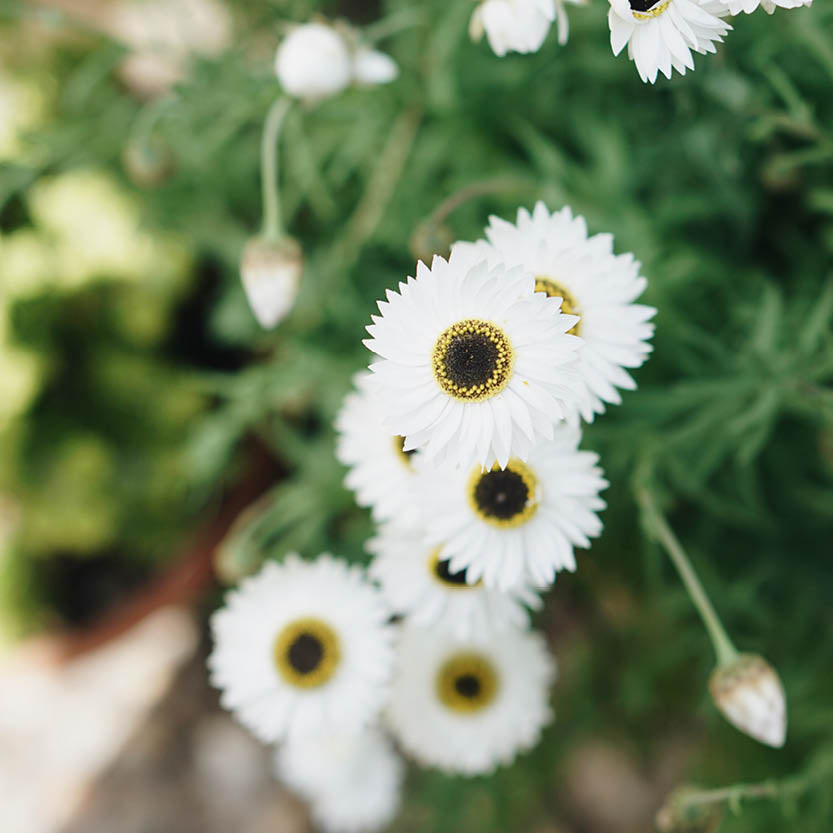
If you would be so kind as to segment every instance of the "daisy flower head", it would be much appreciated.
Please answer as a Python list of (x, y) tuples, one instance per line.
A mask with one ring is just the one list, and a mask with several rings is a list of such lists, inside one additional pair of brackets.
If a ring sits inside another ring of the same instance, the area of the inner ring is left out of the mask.
[(505, 469), (472, 467), (467, 470), (435, 469), (421, 465), (422, 498), (426, 514), (432, 520), (425, 537), (428, 543), (439, 547), (439, 558), (448, 559), (450, 571), (466, 570), (467, 581), (482, 580), (486, 586), (505, 591), (529, 583), (538, 588), (552, 584), (557, 571), (576, 569), (574, 547), (590, 547), (590, 538), (601, 534), (602, 524), (597, 514), (606, 504), (598, 495), (609, 484), (603, 477), (596, 453), (577, 449), (582, 435), (579, 428), (563, 425), (556, 430), (554, 439), (537, 444), (526, 462), (512, 457)]
[(505, 593), (486, 587), (481, 580), (469, 584), (465, 571), (451, 571), (448, 560), (439, 558), (439, 547), (426, 544), (421, 537), (405, 534), (391, 525), (381, 528), (379, 535), (367, 544), (367, 549), (376, 555), (369, 568), (369, 575), (376, 580), (393, 611), (405, 617), (409, 625), (440, 629), (462, 639), (479, 641), (488, 640), (494, 632), (511, 628), (522, 629), (529, 625), (528, 608), (539, 610), (541, 603), (539, 595), (528, 585), (522, 584), (516, 589)]
[(378, 591), (364, 579), (362, 571), (326, 554), (307, 562), (292, 553), (281, 565), (271, 562), (228, 594), (225, 605), (211, 617), (214, 647), (208, 661), (212, 684), (221, 690), (221, 703), (263, 742), (277, 742), (296, 732), (303, 734), (314, 728), (360, 727), (375, 718), (386, 700), (393, 659), (393, 630), (388, 624), (389, 611)]
[(344, 484), (355, 494), (358, 505), (371, 508), (373, 517), (377, 522), (390, 521), (405, 529), (418, 525), (420, 516), (418, 502), (414, 499), (415, 481), (414, 456), (419, 452), (403, 450), (404, 438), (393, 434), (383, 425), (380, 415), (378, 397), (374, 392), (375, 377), (368, 371), (354, 375), (354, 389), (346, 396), (335, 421), (335, 426), (338, 433), (336, 456), (341, 463), (349, 468)]
[(384, 420), (391, 433), (405, 437), (404, 450), (420, 449), (431, 463), (447, 461), (467, 468), (475, 463), (505, 466), (511, 457), (525, 459), (538, 441), (552, 437), (554, 426), (575, 412), (582, 389), (576, 358), (581, 339), (568, 333), (578, 318), (561, 312), (561, 300), (533, 292), (535, 277), (523, 269), (506, 270), (502, 264), (490, 269), (485, 262), (475, 263), (453, 255), (448, 262), (437, 255), (430, 268), (420, 261), (414, 277), (399, 285), (398, 293), (388, 289), (387, 300), (378, 302), (380, 315), (372, 317), (365, 345), (381, 357), (369, 366), (376, 376)]
[(629, 58), (634, 61), (643, 82), (655, 83), (658, 71), (670, 79), (673, 68), (684, 75), (687, 69), (695, 69), (691, 51), (703, 54), (716, 52), (715, 43), (720, 43), (732, 27), (721, 18), (728, 13), (721, 0), (609, 0), (610, 6), (608, 18), (613, 54), (618, 55), (627, 45)]
[(277, 749), (275, 757), (276, 774), (283, 782), (311, 804), (312, 815), (317, 826), (327, 833), (354, 833), (378, 830), (390, 822), (398, 810), (404, 771), (403, 762), (382, 730), (374, 726), (362, 730), (318, 731), (290, 738)]
[(637, 386), (625, 368), (637, 368), (643, 364), (652, 348), (648, 342), (655, 329), (650, 320), (656, 312), (654, 308), (634, 303), (646, 287), (646, 279), (640, 275), (640, 263), (630, 254), (614, 255), (612, 235), (606, 234), (589, 235), (584, 217), (574, 217), (569, 206), (551, 214), (542, 202), (537, 202), (531, 215), (525, 208), (519, 209), (515, 225), (494, 216), (485, 231), (487, 239), (471, 243), (456, 243), (453, 250), (474, 259), (487, 259), (490, 264), (503, 263), (508, 267), (521, 266), (536, 276), (535, 291), (562, 298), (562, 309), (579, 317), (572, 331), (584, 339), (579, 351), (579, 367), (584, 386), (580, 408), (583, 418), (591, 422), (595, 413), (604, 413), (606, 403), (619, 404), (621, 399), (617, 388), (632, 390)]
[(497, 766), (511, 764), (519, 753), (533, 747), (552, 715), (549, 705), (549, 689), (555, 678), (555, 662), (548, 652), (543, 638), (536, 632), (510, 630), (495, 635), (486, 643), (470, 643), (456, 639), (440, 631), (405, 626), (399, 644), (399, 659), (386, 715), (389, 726), (403, 750), (423, 766), (435, 767), (449, 774), (478, 775), (492, 772)]

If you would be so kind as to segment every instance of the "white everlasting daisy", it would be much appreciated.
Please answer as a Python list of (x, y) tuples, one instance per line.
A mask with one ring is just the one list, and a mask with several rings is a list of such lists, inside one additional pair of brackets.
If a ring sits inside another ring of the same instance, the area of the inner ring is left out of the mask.
[(221, 703), (263, 742), (276, 742), (295, 732), (362, 726), (377, 715), (386, 698), (393, 657), (393, 630), (387, 623), (389, 611), (378, 591), (365, 581), (361, 570), (324, 554), (312, 562), (290, 554), (281, 565), (270, 563), (227, 595), (226, 605), (211, 617), (215, 647), (208, 661), (213, 685), (222, 690)]
[(465, 571), (453, 572), (449, 567), (449, 561), (439, 558), (439, 547), (426, 545), (421, 537), (407, 534), (392, 526), (386, 526), (366, 547), (376, 555), (369, 569), (370, 576), (378, 581), (385, 596), (394, 612), (406, 616), (409, 625), (437, 628), (462, 639), (488, 640), (493, 632), (511, 628), (523, 628), (528, 625), (529, 617), (526, 608), (539, 609), (541, 605), (540, 596), (530, 587), (522, 584), (518, 589), (505, 593), (488, 588), (480, 581), (468, 584)]
[(583, 389), (575, 355), (582, 340), (567, 333), (579, 319), (561, 312), (561, 300), (533, 292), (535, 277), (522, 269), (505, 270), (502, 265), (489, 269), (485, 262), (474, 265), (453, 255), (449, 261), (435, 256), (431, 269), (420, 261), (416, 277), (399, 284), (399, 293), (388, 289), (387, 300), (378, 302), (381, 315), (373, 317), (366, 346), (383, 358), (370, 365), (377, 377), (383, 418), (391, 433), (405, 436), (405, 450), (420, 448), (430, 461), (447, 461), (467, 467), (475, 463), (506, 465), (511, 457), (525, 459), (538, 441), (552, 437), (554, 425), (574, 412)]
[(627, 45), (629, 58), (634, 61), (643, 82), (655, 83), (658, 71), (670, 79), (673, 68), (684, 75), (687, 69), (695, 69), (691, 51), (703, 54), (716, 52), (715, 43), (720, 43), (732, 27), (720, 18), (728, 13), (721, 0), (610, 0), (609, 23), (613, 54), (618, 55)]
[(440, 548), (440, 558), (449, 559), (451, 571), (465, 570), (469, 581), (483, 580), (487, 586), (505, 590), (522, 586), (525, 582), (541, 587), (552, 583), (559, 569), (575, 570), (574, 546), (590, 547), (589, 538), (600, 535), (602, 524), (596, 513), (606, 506), (598, 493), (608, 485), (598, 465), (598, 454), (578, 450), (581, 434), (578, 428), (563, 425), (557, 429), (554, 439), (537, 445), (526, 462), (513, 458), (506, 468), (433, 469), (421, 466), (424, 509), (431, 522), (426, 533), (427, 542)]
[(645, 290), (646, 280), (639, 275), (640, 265), (631, 254), (613, 255), (613, 236), (606, 234), (588, 235), (584, 217), (573, 217), (569, 206), (551, 215), (543, 203), (538, 201), (531, 215), (524, 207), (518, 211), (516, 225), (493, 216), (485, 233), (488, 240), (455, 244), (454, 250), (475, 260), (487, 258), (490, 264), (504, 263), (507, 267), (520, 266), (536, 275), (536, 291), (561, 297), (563, 310), (580, 317), (573, 331), (583, 339), (579, 354), (579, 367), (586, 389), (581, 406), (582, 416), (587, 420), (604, 411), (604, 402), (618, 404), (622, 401), (617, 388), (634, 389), (637, 385), (625, 369), (642, 366), (652, 348), (648, 342), (655, 329), (649, 321), (656, 312), (654, 308), (633, 303)]
[(731, 15), (737, 15), (743, 12), (749, 14), (755, 11), (759, 6), (765, 10), (768, 14), (773, 14), (776, 8), (793, 9), (801, 7), (808, 7), (812, 5), (813, 0), (722, 0), (723, 4)]
[(359, 506), (370, 507), (375, 521), (395, 521), (399, 526), (409, 528), (418, 524), (420, 514), (418, 504), (414, 497), (415, 477), (413, 456), (416, 452), (403, 450), (404, 437), (393, 435), (383, 424), (379, 412), (378, 397), (374, 395), (374, 376), (367, 371), (354, 376), (355, 390), (347, 395), (335, 421), (338, 437), (336, 455), (339, 461), (350, 469), (345, 479), (346, 486), (354, 492)]
[(402, 748), (422, 765), (436, 767), (446, 772), (473, 775), (492, 772), (498, 765), (511, 764), (517, 754), (533, 747), (552, 716), (548, 703), (550, 686), (555, 676), (555, 663), (539, 633), (511, 630), (496, 635), (487, 643), (467, 643), (436, 630), (404, 627), (400, 641), (398, 663), (387, 713), (388, 723)]
[(377, 830), (387, 825), (398, 811), (405, 766), (388, 737), (377, 727), (370, 727), (363, 730), (321, 731), (291, 737), (277, 749), (275, 758), (276, 772), (282, 781), (310, 803), (316, 825), (328, 833), (354, 833)]
[(490, 46), (495, 54), (502, 57), (509, 52), (528, 53), (538, 51), (542, 45), (556, 16), (555, 0), (485, 0), (477, 5), (470, 21), (470, 34), (473, 40), (479, 41), (485, 31)]

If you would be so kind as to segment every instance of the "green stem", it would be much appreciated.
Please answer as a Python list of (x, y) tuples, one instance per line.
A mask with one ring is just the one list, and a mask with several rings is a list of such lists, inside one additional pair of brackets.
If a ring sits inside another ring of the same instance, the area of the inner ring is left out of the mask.
[(644, 518), (649, 531), (664, 547), (678, 571), (688, 593), (699, 613), (710, 636), (717, 658), (718, 667), (726, 666), (735, 660), (738, 654), (707, 595), (683, 548), (657, 506), (654, 496), (646, 486), (637, 487), (637, 499), (642, 509)]
[(278, 159), (278, 140), (284, 119), (291, 105), (291, 99), (280, 96), (272, 103), (265, 120), (261, 145), (261, 175), (263, 210), (263, 237), (273, 240), (280, 239), (284, 233), (281, 218), (277, 177)]
[(364, 41), (372, 44), (392, 35), (416, 26), (426, 24), (425, 13), (420, 9), (408, 8), (390, 15), (365, 27), (362, 33)]

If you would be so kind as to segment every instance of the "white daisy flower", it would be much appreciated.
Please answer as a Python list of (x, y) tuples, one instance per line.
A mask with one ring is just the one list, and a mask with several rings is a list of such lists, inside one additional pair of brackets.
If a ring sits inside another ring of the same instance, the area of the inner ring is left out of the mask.
[(243, 580), (239, 588), (227, 594), (226, 604), (211, 617), (215, 647), (208, 661), (212, 683), (221, 690), (221, 703), (263, 742), (276, 742), (295, 732), (363, 726), (377, 715), (386, 698), (393, 659), (393, 628), (386, 623), (390, 614), (379, 592), (364, 580), (362, 571), (326, 554), (307, 562), (292, 554), (281, 564), (269, 563), (256, 575)]
[(548, 702), (549, 688), (555, 677), (555, 661), (548, 653), (543, 637), (535, 632), (510, 630), (493, 636), (488, 643), (474, 644), (458, 640), (440, 631), (405, 627), (400, 640), (398, 663), (387, 713), (388, 723), (402, 748), (422, 765), (436, 767), (448, 773), (471, 775), (490, 773), (499, 765), (510, 765), (518, 753), (530, 749), (537, 743), (542, 729), (553, 717)]
[(379, 536), (367, 543), (367, 549), (376, 555), (369, 569), (370, 576), (378, 581), (385, 596), (394, 612), (403, 615), (411, 625), (436, 628), (448, 632), (461, 639), (488, 640), (493, 632), (513, 628), (525, 628), (530, 620), (526, 607), (538, 610), (541, 606), (540, 596), (530, 587), (522, 584), (518, 589), (505, 593), (488, 588), (480, 581), (468, 584), (465, 570), (456, 572), (450, 570), (448, 560), (440, 559), (438, 547), (425, 544), (421, 537), (407, 534), (389, 525), (381, 529)]
[(813, 0), (722, 0), (723, 5), (725, 6), (729, 14), (734, 16), (743, 13), (750, 14), (756, 10), (759, 6), (765, 10), (770, 15), (774, 13), (776, 8), (793, 9), (801, 7), (808, 7), (812, 5)]
[(413, 457), (417, 452), (403, 450), (404, 438), (392, 434), (382, 423), (379, 412), (378, 396), (374, 396), (374, 376), (367, 371), (354, 376), (355, 390), (347, 395), (335, 421), (338, 436), (336, 454), (339, 461), (350, 469), (345, 478), (345, 485), (355, 493), (357, 504), (370, 508), (374, 519), (379, 522), (392, 521), (405, 528), (411, 528), (418, 524), (420, 516), (418, 504), (415, 498), (415, 475)]
[(387, 55), (359, 44), (356, 35), (349, 27), (318, 22), (311, 22), (293, 28), (280, 44), (275, 57), (275, 72), (283, 88), (289, 95), (310, 101), (317, 101), (337, 95), (352, 83), (367, 85), (388, 83), (398, 76), (398, 65)]
[(433, 469), (421, 465), (424, 509), (431, 522), (426, 534), (427, 543), (439, 547), (441, 559), (448, 559), (451, 571), (465, 570), (468, 581), (483, 580), (486, 586), (506, 590), (519, 587), (525, 582), (540, 587), (552, 584), (559, 569), (576, 570), (574, 547), (590, 547), (589, 538), (601, 534), (602, 524), (596, 513), (606, 506), (598, 493), (608, 485), (598, 465), (598, 454), (577, 449), (582, 435), (578, 428), (563, 425), (557, 429), (554, 439), (536, 445), (526, 463), (513, 457), (505, 470), (474, 467), (467, 470)]
[(406, 436), (404, 450), (420, 448), (432, 463), (447, 460), (467, 468), (474, 463), (505, 466), (511, 457), (526, 459), (536, 442), (552, 437), (554, 425), (574, 412), (583, 388), (575, 362), (580, 339), (567, 333), (579, 319), (561, 312), (561, 300), (533, 292), (535, 277), (522, 269), (505, 270), (502, 265), (489, 270), (485, 262), (474, 265), (452, 255), (448, 262), (436, 256), (430, 268), (419, 262), (416, 277), (399, 284), (399, 293), (388, 289), (387, 300), (378, 302), (381, 315), (373, 316), (365, 346), (382, 357), (370, 366), (377, 379), (384, 419), (391, 433)]
[(387, 825), (393, 818), (399, 807), (404, 768), (403, 761), (395, 751), (389, 738), (376, 726), (362, 730), (316, 731), (310, 734), (292, 736), (277, 749), (275, 757), (276, 773), (283, 782), (311, 804), (312, 815), (317, 826), (328, 833), (354, 833), (377, 830)]
[(631, 254), (613, 255), (613, 236), (606, 234), (588, 235), (584, 217), (573, 217), (569, 206), (551, 215), (543, 203), (538, 201), (531, 215), (525, 208), (519, 209), (515, 225), (493, 216), (485, 233), (488, 240), (455, 244), (454, 249), (474, 260), (487, 259), (491, 265), (503, 262), (507, 267), (520, 266), (536, 275), (536, 291), (562, 298), (562, 310), (580, 316), (573, 332), (584, 340), (579, 352), (579, 368), (586, 388), (581, 407), (582, 417), (591, 422), (595, 413), (604, 413), (605, 403), (619, 404), (622, 400), (616, 388), (635, 389), (637, 385), (625, 369), (641, 367), (652, 349), (648, 342), (655, 329), (649, 321), (656, 312), (654, 308), (633, 303), (645, 290), (646, 280), (639, 275), (640, 265)]
[(672, 68), (684, 75), (687, 69), (695, 69), (691, 51), (703, 54), (716, 52), (715, 43), (720, 43), (732, 27), (720, 18), (728, 12), (720, 0), (611, 0), (608, 19), (611, 35), (611, 44), (614, 55), (618, 55), (627, 44), (629, 58), (634, 61), (643, 82), (655, 83), (659, 70), (670, 80)]

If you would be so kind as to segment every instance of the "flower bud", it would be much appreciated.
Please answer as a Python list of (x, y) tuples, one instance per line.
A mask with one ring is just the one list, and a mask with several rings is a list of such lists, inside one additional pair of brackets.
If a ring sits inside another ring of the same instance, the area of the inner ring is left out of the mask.
[(151, 188), (161, 184), (171, 175), (174, 169), (173, 157), (169, 148), (165, 143), (158, 139), (154, 139), (147, 141), (130, 140), (123, 149), (122, 160), (125, 171), (133, 183), (140, 187)]
[(670, 794), (656, 815), (655, 823), (659, 833), (714, 833), (719, 827), (723, 819), (724, 807), (721, 801), (705, 803), (691, 800), (699, 792), (694, 786), (682, 785)]
[(775, 670), (761, 656), (750, 654), (741, 654), (731, 664), (716, 669), (711, 676), (709, 687), (713, 700), (726, 719), (739, 730), (762, 743), (774, 747), (783, 747), (786, 735), (786, 700), (783, 687)]
[(295, 27), (282, 41), (277, 51), (275, 62), (275, 70), (281, 84), (287, 93), (293, 96), (310, 100), (318, 100), (335, 95), (347, 87), (352, 81), (352, 60), (346, 40), (333, 28), (323, 23), (314, 22)]
[(262, 327), (267, 330), (275, 327), (289, 312), (297, 294), (303, 270), (303, 255), (300, 245), (290, 237), (272, 241), (261, 238), (254, 238), (246, 244), (241, 261), (241, 280), (253, 313)]

